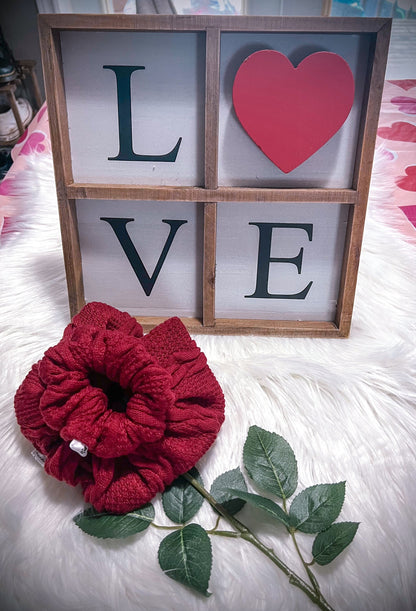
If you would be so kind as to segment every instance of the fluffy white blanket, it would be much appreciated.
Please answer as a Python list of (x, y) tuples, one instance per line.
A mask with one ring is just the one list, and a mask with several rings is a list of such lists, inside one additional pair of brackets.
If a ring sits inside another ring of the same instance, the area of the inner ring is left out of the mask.
[[(415, 380), (416, 248), (393, 227), (396, 212), (389, 207), (390, 190), (383, 183), (382, 172), (376, 170), (371, 192), (351, 335), (348, 340), (195, 336), (224, 391), (226, 399), (226, 420), (213, 447), (198, 465), (208, 488), (216, 475), (242, 464), (242, 448), (249, 425), (256, 424), (280, 434), (290, 442), (298, 459), (300, 488), (314, 484), (347, 480), (346, 499), (339, 520), (361, 522), (355, 540), (332, 564), (315, 570), (324, 594), (336, 609), (356, 611), (412, 611), (416, 606), (415, 562), (416, 446)], [(85, 506), (80, 491), (47, 476), (31, 456), (31, 446), (22, 436), (14, 417), (13, 398), (15, 391), (32, 364), (60, 339), (69, 317), (51, 160), (46, 156), (31, 156), (20, 185), (21, 214), (9, 224), (0, 247), (1, 294), (0, 298), (1, 356), (0, 456), (0, 607), (8, 611), (110, 610), (235, 611), (307, 610), (317, 608), (268, 560), (243, 540), (212, 537), (214, 559), (208, 600), (166, 577), (157, 564), (157, 547), (165, 532), (150, 528), (143, 533), (122, 541), (92, 539), (76, 527), (71, 518)], [(300, 564), (285, 531), (246, 505), (240, 517), (302, 575)], [(210, 508), (204, 506), (195, 520), (210, 529), (216, 520)], [(154, 501), (158, 523), (164, 523), (159, 497)], [(303, 549), (310, 550), (311, 538), (307, 534), (299, 538)]]

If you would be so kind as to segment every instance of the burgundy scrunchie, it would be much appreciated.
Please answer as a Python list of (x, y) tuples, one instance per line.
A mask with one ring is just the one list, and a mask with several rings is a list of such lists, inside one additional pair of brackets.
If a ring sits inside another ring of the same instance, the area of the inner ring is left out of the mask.
[[(85, 499), (99, 511), (124, 513), (143, 506), (181, 474), (193, 467), (213, 443), (224, 419), (224, 398), (220, 386), (207, 364), (206, 359), (178, 318), (169, 319), (144, 336), (141, 327), (133, 317), (102, 303), (90, 303), (84, 307), (65, 330), (62, 340), (55, 346), (48, 349), (42, 359), (34, 365), (16, 393), (14, 409), (23, 434), (46, 459), (45, 470), (51, 475), (72, 485), (82, 484)], [(74, 439), (88, 448), (87, 456), (82, 456), (69, 447)]]

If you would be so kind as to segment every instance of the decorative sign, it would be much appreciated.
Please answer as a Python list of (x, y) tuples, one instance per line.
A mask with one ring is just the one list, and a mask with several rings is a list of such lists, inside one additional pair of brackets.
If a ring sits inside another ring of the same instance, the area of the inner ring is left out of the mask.
[(319, 336), (347, 336), (350, 326), (360, 250), (391, 20), (266, 18), (236, 17), (41, 15), (40, 30), (71, 313), (75, 314), (87, 301), (103, 301), (136, 315), (146, 330), (173, 314), (181, 317), (191, 331), (215, 333), (255, 333)]

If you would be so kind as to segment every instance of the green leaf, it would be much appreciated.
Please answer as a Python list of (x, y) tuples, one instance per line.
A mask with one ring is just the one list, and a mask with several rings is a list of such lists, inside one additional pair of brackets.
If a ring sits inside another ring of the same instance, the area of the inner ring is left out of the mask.
[(150, 503), (141, 508), (122, 515), (98, 512), (93, 508), (89, 508), (75, 516), (73, 520), (78, 527), (86, 533), (92, 536), (100, 538), (125, 538), (145, 530), (153, 521), (155, 515), (154, 506)]
[(328, 564), (336, 557), (350, 544), (354, 537), (360, 523), (350, 522), (341, 522), (332, 525), (330, 528), (318, 534), (313, 542), (312, 552), (314, 560), (320, 565), (324, 565)]
[(344, 501), (345, 493), (345, 481), (333, 484), (321, 484), (309, 487), (300, 493), (294, 498), (289, 511), (290, 525), (296, 530), (307, 533), (317, 533), (327, 529), (338, 516), (341, 510)]
[(297, 464), (293, 450), (284, 438), (274, 433), (269, 432), (257, 426), (252, 426), (249, 430), (243, 452), (244, 465), (250, 477), (260, 488), (283, 499), (287, 498), (293, 494), (297, 486)]
[(245, 501), (240, 499), (242, 497), (235, 498), (239, 495), (233, 495), (231, 491), (232, 488), (247, 490), (246, 483), (240, 469), (238, 468), (226, 472), (216, 478), (211, 487), (210, 493), (215, 499), (219, 503), (232, 515), (236, 514), (245, 505)]
[(208, 588), (212, 564), (212, 552), (211, 543), (208, 535), (202, 527), (194, 523), (188, 525), (181, 529), (172, 533), (162, 540), (159, 548), (158, 557), (160, 566), (165, 573), (171, 578), (185, 585), (190, 587), (206, 596), (210, 596)]
[[(167, 487), (162, 496), (162, 502), (165, 513), (173, 522), (183, 524), (190, 520), (197, 512), (205, 500), (201, 495), (188, 481), (180, 477), (173, 482), (171, 486)], [(203, 483), (200, 475), (196, 468), (192, 468), (189, 472), (202, 486)]]
[(276, 519), (287, 527), (289, 527), (289, 520), (288, 516), (281, 507), (271, 500), (265, 497), (255, 494), (240, 490), (230, 489), (230, 493), (248, 502), (252, 505), (266, 512), (274, 518)]

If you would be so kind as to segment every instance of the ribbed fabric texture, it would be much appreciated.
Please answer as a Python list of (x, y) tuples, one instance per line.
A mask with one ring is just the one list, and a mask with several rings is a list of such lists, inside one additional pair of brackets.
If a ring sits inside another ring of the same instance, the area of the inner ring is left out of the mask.
[[(207, 364), (206, 359), (178, 318), (169, 319), (144, 336), (141, 327), (134, 318), (105, 304), (89, 303), (68, 325), (60, 342), (47, 350), (40, 362), (34, 365), (15, 395), (16, 416), (22, 432), (46, 458), (45, 469), (51, 475), (72, 485), (81, 484), (85, 499), (100, 511), (124, 513), (143, 506), (181, 474), (193, 467), (214, 441), (224, 419), (224, 398), (220, 386)], [(73, 438), (88, 446), (88, 455), (82, 457), (69, 448), (69, 444)]]

